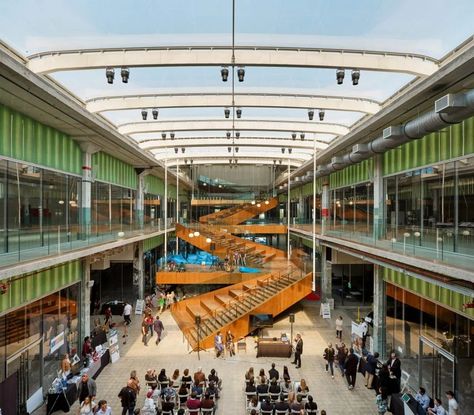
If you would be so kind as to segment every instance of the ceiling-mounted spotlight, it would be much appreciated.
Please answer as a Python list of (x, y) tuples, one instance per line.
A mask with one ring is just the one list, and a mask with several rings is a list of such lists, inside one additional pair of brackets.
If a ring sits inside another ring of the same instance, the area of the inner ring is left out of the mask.
[(282, 159), (280, 159), (279, 162), (280, 166), (282, 163)]
[(242, 110), (239, 108), (237, 108), (236, 111), (237, 118), (238, 118), (240, 119), (242, 115)]
[(185, 153), (185, 147), (182, 147), (181, 150), (182, 153)]
[(157, 120), (158, 119), (158, 115), (159, 113), (158, 109), (154, 108), (153, 110), (152, 108), (152, 115), (154, 120)]
[(234, 159), (234, 164), (237, 164), (238, 163), (238, 159)]
[(227, 82), (229, 74), (229, 71), (227, 67), (222, 67), (221, 72), (222, 81), (225, 82)]
[(239, 147), (235, 147), (235, 152), (238, 153), (239, 151)]
[(274, 166), (275, 165), (276, 165), (277, 160), (275, 158), (273, 161)]
[(122, 82), (124, 83), (128, 83), (129, 78), (130, 74), (130, 71), (128, 67), (122, 67), (121, 70), (121, 74)]
[(314, 114), (314, 110), (310, 109), (309, 111), (308, 109), (308, 117), (310, 121), (313, 120)]
[(240, 138), (240, 133), (241, 132), (237, 131), (235, 133), (235, 138), (238, 139)]
[(229, 159), (229, 163), (231, 166), (232, 162), (232, 159)]
[(288, 148), (288, 153), (291, 154), (292, 154), (292, 148)]
[(231, 132), (227, 131), (226, 134), (227, 139), (230, 139), (231, 137)]
[(147, 120), (148, 111), (146, 109), (142, 109), (141, 112), (142, 118), (144, 121)]
[(162, 133), (161, 135), (163, 140), (166, 140), (166, 133)]
[(336, 74), (337, 84), (339, 85), (343, 84), (343, 82), (345, 74), (345, 70), (341, 68), (340, 68), (336, 70)]
[(283, 154), (285, 153), (285, 148), (281, 148), (282, 155)]
[(189, 159), (185, 159), (184, 161), (187, 166), (188, 160)]
[(178, 147), (175, 147), (174, 150), (176, 154), (178, 153), (179, 149)]
[(231, 153), (231, 148), (229, 145), (228, 150), (228, 152)]
[(305, 137), (305, 133), (300, 133), (300, 137), (301, 141), (304, 141)]
[(229, 108), (225, 108), (224, 112), (225, 118), (229, 118), (230, 116), (230, 110)]
[(193, 165), (193, 159), (191, 159), (190, 162), (191, 165)]
[(360, 70), (357, 69), (353, 69), (351, 74), (352, 78), (352, 81), (353, 85), (358, 85), (360, 77)]
[(320, 111), (319, 109), (319, 117), (320, 121), (323, 121), (324, 120), (325, 112), (325, 111), (321, 109)]
[(114, 80), (115, 72), (114, 68), (109, 67), (107, 68), (106, 69), (106, 75), (107, 81), (109, 84), (113, 84)]
[(173, 132), (171, 132), (170, 135), (171, 140), (174, 140), (175, 136), (175, 133)]
[(295, 132), (294, 133), (293, 132), (291, 136), (293, 140), (295, 140), (297, 135)]
[(244, 80), (245, 72), (244, 68), (238, 68), (237, 73), (238, 78), (239, 82), (243, 82)]

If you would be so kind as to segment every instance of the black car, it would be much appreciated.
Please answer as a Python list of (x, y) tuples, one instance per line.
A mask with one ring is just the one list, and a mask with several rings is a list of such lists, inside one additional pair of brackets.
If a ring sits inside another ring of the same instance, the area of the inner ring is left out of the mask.
[(111, 308), (112, 314), (113, 315), (122, 315), (125, 306), (125, 302), (116, 300), (112, 301), (110, 301), (103, 304), (101, 308), (101, 314), (105, 314), (105, 310), (109, 307)]

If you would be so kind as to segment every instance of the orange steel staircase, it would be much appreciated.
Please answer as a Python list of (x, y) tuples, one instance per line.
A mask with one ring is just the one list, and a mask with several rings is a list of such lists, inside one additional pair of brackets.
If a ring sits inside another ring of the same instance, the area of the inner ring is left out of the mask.
[[(312, 281), (312, 273), (305, 275), (299, 270), (288, 271), (288, 272), (268, 274), (260, 277), (175, 303), (171, 307), (172, 314), (188, 342), (190, 348), (194, 350), (199, 346), (206, 349), (214, 347), (214, 337), (219, 330), (224, 335), (229, 329), (237, 339), (246, 335), (253, 330), (250, 325), (250, 315), (266, 313), (276, 316), (311, 293)], [(198, 315), (201, 319), (201, 323), (198, 328), (194, 322)]]
[(277, 198), (272, 198), (268, 200), (257, 202), (254, 204), (248, 203), (238, 206), (236, 206), (206, 215), (199, 218), (200, 223), (212, 224), (235, 225), (244, 222), (260, 214), (268, 211), (278, 206), (279, 202)]

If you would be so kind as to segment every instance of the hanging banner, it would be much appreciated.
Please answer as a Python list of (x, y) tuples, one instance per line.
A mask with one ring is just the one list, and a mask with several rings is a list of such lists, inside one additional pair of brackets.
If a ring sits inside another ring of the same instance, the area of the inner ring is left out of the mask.
[(141, 315), (143, 312), (144, 307), (145, 303), (143, 299), (137, 299), (135, 307), (135, 315)]

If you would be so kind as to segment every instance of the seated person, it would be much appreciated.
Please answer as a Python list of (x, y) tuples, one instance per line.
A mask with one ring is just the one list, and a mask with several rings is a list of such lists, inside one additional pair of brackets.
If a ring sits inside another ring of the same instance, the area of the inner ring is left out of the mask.
[(260, 412), (261, 406), (260, 402), (259, 401), (255, 395), (249, 402), (247, 408), (248, 412), (250, 412), (253, 410), (254, 410), (258, 413)]
[(199, 384), (203, 384), (204, 386), (206, 379), (205, 375), (203, 372), (201, 367), (199, 367), (197, 371), (197, 372), (194, 373), (194, 382)]
[(306, 383), (305, 379), (301, 379), (301, 380), (296, 392), (297, 392), (297, 396), (301, 395), (303, 397), (307, 395), (309, 391), (309, 389)]
[(280, 411), (287, 411), (289, 410), (289, 406), (288, 402), (285, 401), (285, 396), (282, 394), (281, 393), (279, 401), (275, 404), (275, 410)]
[(173, 382), (171, 381), (169, 381), (168, 386), (163, 389), (162, 391), (162, 395), (166, 400), (166, 397), (170, 396), (173, 399), (175, 399), (176, 395), (176, 390), (173, 386)]
[(187, 385), (191, 385), (193, 380), (190, 374), (189, 373), (189, 369), (185, 369), (183, 373), (183, 375), (181, 379), (181, 382), (187, 384)]
[(217, 375), (217, 371), (216, 373), (215, 369), (211, 369), (211, 371), (209, 375), (208, 376), (208, 381), (211, 382), (211, 381), (215, 383), (220, 390), (222, 385), (222, 381)]
[(192, 387), (191, 391), (197, 395), (195, 396), (199, 396), (198, 397), (202, 396), (203, 390), (203, 388), (199, 382), (195, 382)]
[(290, 404), (290, 408), (291, 412), (301, 412), (304, 407), (303, 402), (302, 404), (302, 399), (301, 395), (298, 395), (296, 399), (297, 400)]
[(278, 399), (278, 395), (279, 396), (281, 392), (281, 388), (276, 379), (274, 378), (271, 382), (269, 389), (269, 392), (273, 400), (273, 395), (276, 395), (276, 397), (274, 400)]
[(164, 401), (162, 404), (162, 412), (166, 412), (168, 411), (172, 413), (175, 407), (174, 399), (170, 396), (166, 396)]
[(201, 406), (201, 401), (197, 398), (197, 394), (194, 392), (192, 392), (190, 397), (187, 401), (186, 404), (187, 408), (191, 410), (195, 409), (199, 409)]
[(311, 411), (315, 412), (316, 411), (318, 407), (316, 403), (316, 402), (313, 401), (313, 397), (310, 395), (307, 396), (307, 401), (305, 405), (305, 410), (307, 411)]
[(246, 381), (251, 380), (249, 379), (254, 378), (254, 371), (253, 367), (250, 367), (248, 371), (246, 372), (245, 377)]
[(271, 403), (269, 398), (265, 398), (261, 403), (261, 410), (264, 411), (273, 411), (274, 407), (272, 403)]
[(152, 369), (148, 369), (145, 375), (145, 379), (146, 383), (149, 387), (153, 387), (154, 384), (156, 386), (158, 381), (157, 379), (156, 372)]
[(261, 384), (262, 383), (262, 379), (266, 384), (268, 380), (265, 374), (265, 373), (264, 369), (261, 369), (258, 376), (257, 376), (256, 380), (257, 384)]
[(246, 386), (245, 392), (248, 394), (248, 393), (252, 393), (256, 394), (257, 392), (257, 388), (255, 387), (254, 380), (255, 379), (251, 378)]
[(179, 403), (184, 405), (186, 403), (189, 393), (189, 391), (186, 385), (186, 383), (181, 383), (179, 390), (178, 388), (178, 393)]
[[(257, 394), (259, 395), (264, 394), (268, 394), (269, 390), (269, 386), (266, 382), (262, 377), (261, 382), (257, 387)], [(264, 398), (260, 398), (260, 402), (262, 399)]]
[(207, 390), (206, 388), (206, 393), (210, 393), (208, 394), (212, 397), (213, 395), (217, 400), (219, 397), (219, 390), (216, 386), (216, 384), (212, 381), (210, 381)]
[(168, 378), (166, 374), (166, 370), (162, 368), (158, 376), (158, 382), (163, 383), (164, 383), (168, 382)]
[(204, 396), (204, 398), (201, 402), (201, 408), (208, 409), (215, 408), (215, 403), (211, 396), (207, 391)]
[(286, 395), (293, 391), (293, 385), (289, 379), (285, 379), (285, 380), (281, 385), (281, 392)]
[(420, 404), (425, 411), (427, 411), (430, 401), (430, 399), (426, 392), (424, 388), (420, 386), (418, 393), (415, 396), (415, 400), (420, 403)]
[(432, 408), (428, 408), (428, 410), (427, 414), (432, 415), (447, 415), (447, 413), (445, 409), (443, 407), (440, 398), (435, 398), (434, 401), (434, 407)]
[(268, 373), (269, 373), (269, 379), (271, 380), (273, 379), (278, 380), (279, 378), (279, 374), (278, 370), (275, 369), (275, 363), (272, 363), (271, 368)]

